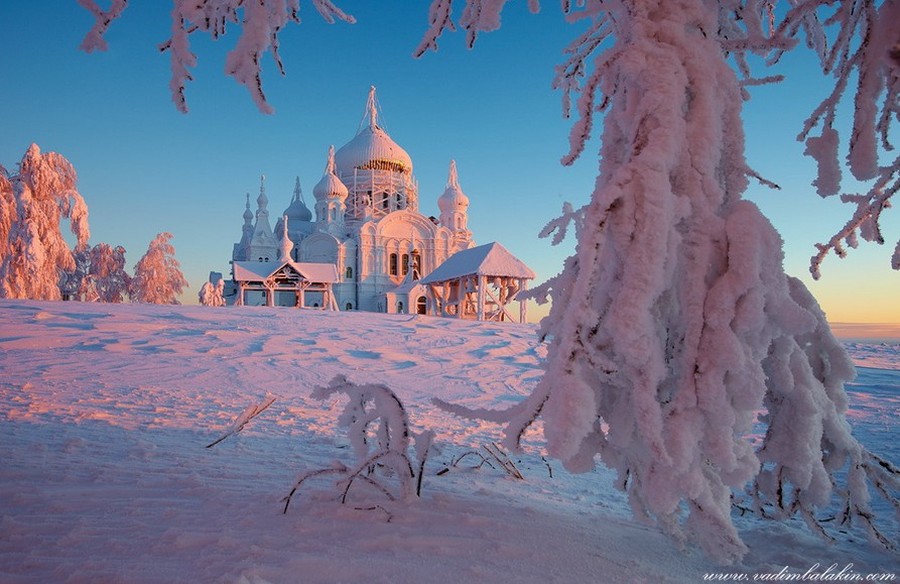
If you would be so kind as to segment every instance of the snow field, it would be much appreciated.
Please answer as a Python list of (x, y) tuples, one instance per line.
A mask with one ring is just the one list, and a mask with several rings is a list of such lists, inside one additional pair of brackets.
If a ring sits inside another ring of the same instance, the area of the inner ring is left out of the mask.
[[(497, 468), (472, 468), (479, 460), (472, 454), (447, 473), (436, 475), (460, 455), (500, 438), (498, 425), (461, 420), (433, 406), (431, 397), (478, 408), (505, 408), (528, 393), (540, 377), (544, 347), (536, 343), (534, 327), (362, 313), (339, 314), (285, 309), (186, 307), (2, 301), (0, 311), (0, 582), (39, 582), (698, 582), (707, 573), (722, 571), (696, 550), (680, 551), (658, 531), (633, 520), (624, 495), (612, 488), (614, 474), (602, 468), (571, 476), (555, 461), (543, 462), (539, 431), (529, 433), (524, 454), (513, 458), (526, 480), (517, 480)], [(422, 498), (401, 506), (379, 500), (380, 510), (356, 510), (373, 502), (362, 490), (341, 507), (332, 479), (324, 476), (304, 484), (284, 516), (281, 501), (301, 472), (355, 461), (345, 430), (336, 426), (342, 400), (318, 401), (308, 395), (340, 373), (356, 383), (385, 383), (406, 405), (413, 431), (434, 430), (436, 447), (427, 463)], [(774, 524), (738, 517), (740, 533), (752, 550), (739, 570), (750, 573), (852, 562), (857, 572), (897, 572), (898, 558), (870, 548), (856, 532), (829, 548), (797, 522)], [(853, 406), (850, 418), (862, 443), (896, 463), (900, 455), (893, 439), (900, 384), (898, 371), (860, 368), (860, 378), (848, 390)], [(279, 397), (240, 432), (212, 448), (203, 448), (227, 431), (247, 406), (260, 402), (269, 391)], [(897, 343), (880, 348), (884, 360), (896, 362)]]

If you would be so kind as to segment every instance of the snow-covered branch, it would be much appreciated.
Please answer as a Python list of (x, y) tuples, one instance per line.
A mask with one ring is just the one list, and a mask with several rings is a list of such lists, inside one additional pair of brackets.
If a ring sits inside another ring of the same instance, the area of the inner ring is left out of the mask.
[[(472, 49), (480, 32), (490, 32), (499, 29), (501, 21), (501, 14), (505, 4), (510, 0), (464, 0), (464, 8), (459, 20), (459, 26), (466, 32), (467, 46)], [(414, 52), (415, 57), (419, 57), (429, 50), (438, 50), (438, 40), (445, 31), (455, 31), (456, 27), (453, 23), (453, 0), (432, 0), (428, 14), (429, 27), (419, 45)], [(540, 11), (540, 0), (528, 0), (528, 8), (533, 14)]]
[[(291, 492), (284, 499), (286, 512), (292, 497), (303, 482), (312, 477), (336, 473), (339, 477), (336, 485), (341, 490), (340, 503), (346, 503), (352, 487), (357, 484), (367, 486), (377, 494), (391, 502), (406, 499), (412, 495), (420, 496), (425, 463), (434, 438), (433, 432), (425, 431), (414, 436), (414, 457), (409, 454), (411, 433), (407, 413), (402, 403), (389, 387), (381, 384), (367, 384), (357, 385), (338, 374), (328, 386), (315, 389), (311, 396), (324, 400), (338, 393), (346, 395), (348, 400), (338, 422), (348, 429), (348, 436), (357, 458), (354, 467), (338, 463), (331, 468), (302, 473)], [(390, 512), (379, 506), (375, 506), (388, 513), (390, 519)]]
[[(817, 244), (818, 253), (811, 258), (810, 271), (816, 279), (820, 276), (820, 265), (829, 251), (834, 251), (840, 258), (846, 254), (842, 241), (855, 248), (857, 233), (868, 241), (884, 244), (880, 226), (881, 211), (889, 207), (900, 180), (900, 156), (879, 165), (879, 149), (888, 153), (895, 148), (889, 139), (890, 128), (900, 117), (900, 61), (892, 56), (900, 40), (896, 24), (900, 19), (900, 4), (894, 1), (883, 2), (880, 6), (869, 0), (849, 0), (837, 3), (832, 14), (822, 23), (813, 15), (823, 3), (805, 3), (793, 9), (791, 17), (804, 19), (809, 44), (818, 50), (824, 73), (832, 73), (835, 78), (834, 88), (805, 121), (797, 139), (806, 142), (806, 154), (815, 159), (818, 165), (818, 178), (813, 182), (821, 196), (836, 195), (840, 189), (839, 137), (834, 127), (837, 110), (854, 75), (857, 79), (853, 100), (854, 110), (847, 154), (848, 168), (857, 180), (874, 182), (866, 195), (841, 196), (842, 201), (856, 206), (854, 213), (842, 229), (825, 244)], [(829, 25), (838, 28), (830, 50), (827, 46), (827, 29)], [(892, 259), (892, 268), (900, 270), (900, 255), (895, 252)], [(819, 136), (810, 135), (816, 127), (821, 127)]]
[[(820, 265), (829, 252), (833, 252), (839, 257), (845, 257), (847, 252), (844, 244), (851, 248), (856, 248), (858, 244), (857, 234), (867, 241), (879, 244), (886, 243), (879, 222), (882, 211), (892, 206), (891, 200), (900, 188), (900, 173), (892, 172), (890, 168), (881, 168), (881, 175), (867, 194), (845, 194), (841, 196), (842, 202), (856, 205), (855, 212), (842, 229), (836, 233), (825, 243), (816, 245), (818, 252), (811, 258), (810, 271), (814, 279), (821, 278)], [(900, 240), (899, 238), (892, 259), (892, 268), (900, 271)], [(895, 165), (900, 166), (900, 157)]]
[(252, 419), (258, 416), (272, 405), (278, 397), (270, 393), (266, 393), (264, 397), (260, 402), (249, 405), (232, 423), (222, 436), (217, 439), (206, 446), (206, 448), (210, 448), (220, 443), (229, 437), (240, 432)]
[[(186, 83), (192, 80), (190, 70), (197, 65), (197, 59), (190, 47), (190, 36), (196, 32), (205, 32), (214, 40), (225, 34), (228, 23), (240, 25), (241, 32), (235, 47), (226, 58), (226, 72), (247, 88), (261, 112), (273, 113), (263, 91), (261, 78), (262, 58), (269, 50), (279, 70), (284, 75), (284, 69), (279, 53), (279, 33), (290, 22), (299, 23), (299, 0), (175, 0), (171, 14), (171, 37), (159, 46), (160, 51), (169, 51), (172, 73), (170, 84), (173, 100), (180, 111), (187, 112), (185, 92)], [(112, 22), (121, 16), (130, 0), (114, 0), (108, 11), (100, 9), (94, 0), (77, 0), (94, 15), (95, 23), (80, 46), (84, 51), (105, 50), (108, 45), (102, 37)], [(350, 23), (355, 23), (354, 17), (344, 12), (330, 0), (311, 0), (315, 9), (329, 24), (339, 20)]]
[(80, 46), (81, 49), (89, 53), (95, 50), (104, 51), (108, 49), (108, 45), (103, 37), (111, 23), (120, 16), (128, 4), (128, 0), (112, 0), (109, 9), (104, 10), (97, 4), (95, 0), (77, 0), (79, 4), (89, 11), (95, 17), (94, 27), (87, 33)]

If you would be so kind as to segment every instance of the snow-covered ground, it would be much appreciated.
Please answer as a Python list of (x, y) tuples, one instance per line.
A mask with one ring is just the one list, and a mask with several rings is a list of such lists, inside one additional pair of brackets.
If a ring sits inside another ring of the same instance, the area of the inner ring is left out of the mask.
[[(900, 557), (870, 547), (858, 531), (843, 534), (829, 547), (798, 522), (775, 524), (747, 517), (738, 519), (742, 536), (751, 549), (743, 565), (722, 569), (694, 550), (680, 551), (654, 528), (636, 522), (607, 470), (572, 476), (540, 456), (541, 436), (536, 430), (527, 439), (527, 453), (513, 457), (526, 480), (519, 480), (496, 468), (474, 468), (475, 455), (441, 474), (455, 458), (500, 438), (497, 425), (460, 420), (432, 405), (431, 397), (479, 408), (502, 408), (522, 398), (537, 382), (545, 349), (536, 342), (533, 326), (462, 322), (438, 318), (257, 308), (222, 308), (1, 301), (0, 306), (0, 582), (304, 582), (561, 582), (663, 582), (738, 581), (729, 575), (799, 574), (846, 570), (859, 574), (900, 574)], [(340, 505), (334, 484), (324, 477), (304, 484), (285, 515), (281, 501), (302, 472), (354, 460), (346, 434), (337, 424), (342, 402), (311, 399), (311, 389), (327, 384), (338, 373), (357, 383), (387, 383), (407, 406), (413, 431), (434, 430), (436, 448), (427, 463), (421, 500), (360, 511), (361, 501)], [(858, 380), (849, 387), (855, 433), (866, 446), (898, 465), (897, 416), (900, 411), (900, 340), (847, 343), (860, 366)], [(248, 406), (262, 401), (268, 392), (277, 400), (240, 432), (212, 448), (204, 447), (224, 433)], [(896, 523), (888, 535), (900, 541)]]

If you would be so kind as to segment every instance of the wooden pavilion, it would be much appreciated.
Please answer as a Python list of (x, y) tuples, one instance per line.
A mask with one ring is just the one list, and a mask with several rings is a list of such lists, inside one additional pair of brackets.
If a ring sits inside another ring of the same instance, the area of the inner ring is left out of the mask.
[[(535, 274), (529, 267), (498, 243), (495, 242), (457, 252), (419, 282), (426, 290), (429, 314), (476, 320), (526, 322), (526, 301), (517, 299), (519, 292), (527, 289), (528, 281), (535, 278)], [(509, 311), (512, 303), (519, 302), (518, 316)]]

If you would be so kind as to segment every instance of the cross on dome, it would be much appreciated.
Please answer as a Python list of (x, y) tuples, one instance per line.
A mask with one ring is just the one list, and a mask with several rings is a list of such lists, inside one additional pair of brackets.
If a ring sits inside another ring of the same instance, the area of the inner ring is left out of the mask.
[[(371, 130), (378, 128), (377, 119), (378, 116), (377, 111), (377, 104), (375, 94), (376, 89), (374, 85), (370, 86), (370, 87), (364, 116), (357, 133), (362, 129), (365, 124)], [(365, 123), (368, 118), (368, 124)]]
[(457, 168), (455, 160), (451, 160), (449, 169), (449, 173), (447, 187), (459, 188), (458, 179), (458, 175)]
[(258, 207), (260, 211), (266, 209), (268, 203), (268, 199), (265, 192), (265, 175), (261, 175), (260, 184), (260, 193), (257, 199)]

